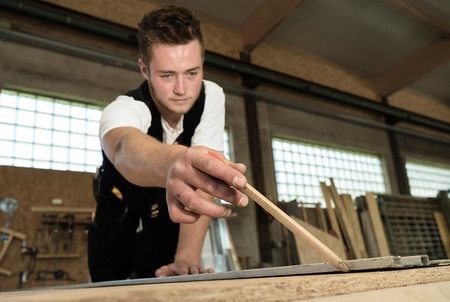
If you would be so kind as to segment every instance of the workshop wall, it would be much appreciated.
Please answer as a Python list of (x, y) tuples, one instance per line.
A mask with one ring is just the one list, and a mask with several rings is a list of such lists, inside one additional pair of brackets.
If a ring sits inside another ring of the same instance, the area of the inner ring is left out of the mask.
[[(89, 276), (87, 268), (87, 242), (86, 233), (90, 220), (90, 215), (75, 215), (75, 224), (73, 232), (73, 247), (70, 251), (64, 249), (64, 245), (70, 244), (68, 240), (67, 226), (62, 224), (67, 220), (62, 215), (59, 222), (57, 258), (55, 256), (55, 220), (49, 219), (53, 223), (47, 224), (43, 223), (49, 220), (43, 216), (43, 212), (33, 212), (31, 207), (47, 207), (62, 208), (66, 207), (89, 208), (95, 207), (95, 202), (92, 192), (92, 174), (85, 173), (0, 166), (0, 199), (10, 197), (17, 200), (18, 208), (13, 214), (10, 226), (11, 230), (22, 233), (26, 235), (26, 247), (38, 247), (38, 256), (47, 255), (48, 258), (36, 260), (33, 273), (29, 273), (21, 288), (43, 287), (79, 283), (85, 283), (89, 281)], [(30, 255), (21, 255), (22, 240), (13, 239), (0, 266), (12, 272), (11, 276), (0, 274), (0, 291), (15, 289), (19, 288), (19, 280), (20, 272), (31, 271), (32, 261)], [(59, 280), (55, 280), (53, 272), (61, 270), (67, 273)], [(0, 225), (4, 226), (8, 217), (6, 213), (0, 211)], [(52, 205), (52, 199), (62, 199), (62, 205)], [(50, 272), (38, 279), (38, 271)], [(38, 236), (38, 229), (42, 231), (39, 244)], [(69, 258), (59, 256), (73, 255)], [(45, 234), (47, 230), (49, 237)]]

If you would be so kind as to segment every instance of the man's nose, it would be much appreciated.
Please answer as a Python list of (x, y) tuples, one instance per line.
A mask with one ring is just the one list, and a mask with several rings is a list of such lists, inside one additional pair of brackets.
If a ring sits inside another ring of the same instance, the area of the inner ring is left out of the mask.
[(175, 94), (180, 95), (184, 95), (186, 92), (186, 81), (181, 75), (179, 78), (178, 76), (175, 83), (174, 92)]

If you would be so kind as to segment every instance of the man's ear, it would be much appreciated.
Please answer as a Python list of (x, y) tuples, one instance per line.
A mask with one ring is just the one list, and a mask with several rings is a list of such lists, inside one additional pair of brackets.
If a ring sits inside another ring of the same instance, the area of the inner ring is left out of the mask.
[(141, 73), (146, 80), (150, 79), (149, 78), (149, 75), (148, 68), (142, 59), (143, 58), (139, 58), (138, 62)]

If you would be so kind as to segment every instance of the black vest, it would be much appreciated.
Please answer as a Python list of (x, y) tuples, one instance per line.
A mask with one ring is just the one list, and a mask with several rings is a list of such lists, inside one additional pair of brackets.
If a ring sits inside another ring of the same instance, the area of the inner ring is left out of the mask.
[[(145, 211), (148, 207), (149, 202), (160, 201), (165, 200), (165, 189), (154, 187), (144, 187), (135, 185), (126, 180), (114, 166), (102, 150), (103, 158), (103, 166), (102, 164), (103, 173), (101, 189), (101, 193), (109, 195), (113, 187), (116, 187), (122, 195), (125, 203), (132, 203)], [(163, 131), (160, 114), (151, 98), (147, 81), (144, 81), (137, 89), (127, 92), (126, 95), (130, 96), (139, 101), (144, 101), (150, 110), (152, 118), (151, 125), (147, 132), (147, 134), (157, 139), (161, 142), (163, 141)], [(205, 90), (203, 85), (200, 94), (190, 111), (184, 115), (183, 126), (183, 133), (177, 138), (176, 142), (185, 146), (190, 147), (192, 137), (203, 113), (205, 101)]]

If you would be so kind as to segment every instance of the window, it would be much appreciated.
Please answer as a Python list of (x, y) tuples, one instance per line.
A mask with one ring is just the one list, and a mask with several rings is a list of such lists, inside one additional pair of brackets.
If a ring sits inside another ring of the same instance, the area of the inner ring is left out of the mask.
[(410, 159), (406, 159), (406, 170), (410, 188), (411, 195), (419, 197), (435, 197), (438, 193), (438, 191), (449, 190), (450, 188), (450, 166), (448, 165), (439, 164), (416, 160)]
[(329, 182), (329, 178), (333, 178), (335, 184), (340, 194), (351, 194), (353, 198), (361, 195), (365, 195), (366, 191), (371, 191), (381, 193), (386, 191), (381, 164), (379, 156), (367, 153), (357, 152), (313, 144), (279, 138), (273, 138), (272, 144), (277, 185), (278, 197), (279, 200), (291, 201), (295, 199), (307, 203), (315, 203), (323, 201), (323, 196), (320, 187), (320, 182)]
[(79, 171), (84, 172), (95, 172), (97, 166), (101, 165), (101, 149), (98, 136), (99, 121), (103, 107), (85, 104), (71, 101), (8, 90), (3, 90), (0, 94), (0, 165), (7, 165), (21, 167), (28, 167), (45, 169)]

